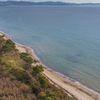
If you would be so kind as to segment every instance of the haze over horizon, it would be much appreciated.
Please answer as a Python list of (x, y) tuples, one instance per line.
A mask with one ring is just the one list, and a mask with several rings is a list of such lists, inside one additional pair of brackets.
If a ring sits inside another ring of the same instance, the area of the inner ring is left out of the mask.
[(26, 1), (39, 2), (51, 1), (56, 2), (57, 1), (69, 3), (100, 3), (100, 0), (0, 0), (1, 1)]

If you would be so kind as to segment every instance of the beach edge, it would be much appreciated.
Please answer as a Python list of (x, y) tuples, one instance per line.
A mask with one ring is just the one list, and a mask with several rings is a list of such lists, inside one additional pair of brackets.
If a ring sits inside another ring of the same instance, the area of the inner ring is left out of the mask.
[(5, 36), (5, 38), (10, 39), (13, 41), (14, 41), (15, 44), (17, 49), (20, 51), (18, 52), (26, 52), (31, 54), (34, 59), (38, 60), (38, 63), (44, 66), (44, 71), (43, 73), (49, 80), (50, 81), (56, 86), (62, 89), (67, 93), (68, 93), (73, 96), (74, 96), (79, 100), (100, 100), (100, 93), (97, 92), (87, 87), (78, 81), (75, 80), (70, 78), (71, 77), (64, 76), (66, 75), (61, 74), (58, 72), (50, 68), (44, 64), (43, 64), (34, 51), (35, 50), (30, 47), (19, 43), (17, 43), (13, 40), (12, 39), (12, 38), (5, 33), (3, 32), (0, 32), (1, 33), (3, 33)]

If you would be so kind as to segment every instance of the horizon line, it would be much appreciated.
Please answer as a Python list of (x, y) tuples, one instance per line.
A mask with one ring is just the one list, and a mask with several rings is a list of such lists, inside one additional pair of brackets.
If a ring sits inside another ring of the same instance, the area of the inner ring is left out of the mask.
[(71, 4), (100, 4), (100, 2), (70, 2), (58, 1), (50, 1), (52, 0), (44, 1), (33, 1), (29, 0), (31, 1), (25, 0), (0, 0), (0, 2), (24, 2), (37, 3), (44, 3), (49, 2), (54, 3), (58, 3)]

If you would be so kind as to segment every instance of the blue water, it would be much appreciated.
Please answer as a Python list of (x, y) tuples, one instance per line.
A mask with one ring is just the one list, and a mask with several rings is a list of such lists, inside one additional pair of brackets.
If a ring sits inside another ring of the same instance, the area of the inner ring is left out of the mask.
[(87, 86), (95, 90), (100, 92), (100, 7), (48, 7), (39, 6), (27, 7), (16, 7), (12, 6), (14, 7), (0, 7), (0, 30), (5, 32), (9, 34), (15, 41), (32, 47), (35, 51), (38, 56), (42, 61), (44, 63), (50, 67), (68, 76), (81, 82)]

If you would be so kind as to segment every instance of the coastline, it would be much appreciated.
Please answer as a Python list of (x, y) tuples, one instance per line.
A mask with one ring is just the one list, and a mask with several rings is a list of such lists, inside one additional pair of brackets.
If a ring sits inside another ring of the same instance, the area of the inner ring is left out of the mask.
[[(100, 94), (93, 90), (83, 85), (79, 82), (64, 75), (59, 73), (60, 72), (57, 72), (53, 70), (47, 66), (44, 65), (46, 64), (43, 64), (37, 56), (32, 48), (26, 46), (15, 42), (16, 46), (16, 47), (19, 51), (20, 52), (27, 52), (31, 54), (33, 58), (33, 59), (38, 60), (38, 64), (40, 64), (44, 66), (44, 70), (43, 74), (48, 78), (50, 82), (54, 84), (56, 86), (62, 89), (67, 93), (70, 93), (68, 94), (75, 97), (79, 100), (100, 100)], [(1, 32), (5, 35), (4, 37), (8, 38), (8, 34), (7, 36), (4, 32)]]
[[(70, 95), (75, 97), (79, 100), (100, 100), (100, 94), (93, 90), (83, 85), (79, 82), (72, 79), (62, 74), (59, 74), (59, 72), (57, 72), (48, 67), (44, 65), (36, 55), (33, 49), (24, 45), (20, 44), (16, 43), (18, 44), (16, 44), (20, 52), (25, 52), (25, 51), (29, 53), (33, 56), (33, 58), (39, 61), (38, 63), (44, 66), (44, 70), (43, 74), (52, 82), (53, 82), (53, 84), (60, 88), (61, 88), (66, 92), (70, 94)], [(24, 49), (24, 51), (22, 50), (20, 49)]]

